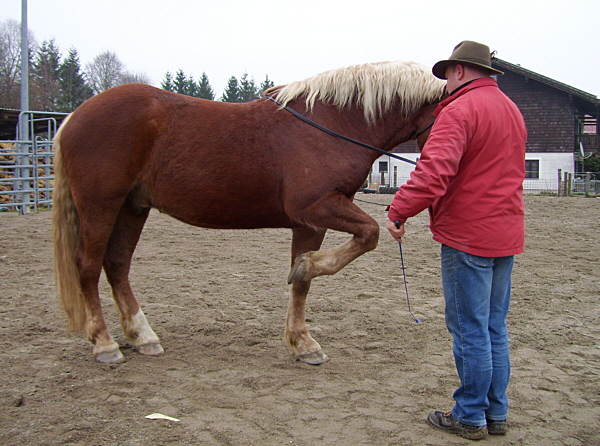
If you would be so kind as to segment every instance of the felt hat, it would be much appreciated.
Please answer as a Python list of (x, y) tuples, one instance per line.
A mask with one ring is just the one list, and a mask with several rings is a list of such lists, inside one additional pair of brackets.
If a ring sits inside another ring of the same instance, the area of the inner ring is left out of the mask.
[(491, 74), (504, 74), (503, 72), (492, 68), (491, 63), (492, 55), (488, 46), (472, 41), (463, 41), (455, 47), (449, 59), (440, 61), (433, 66), (432, 71), (435, 76), (441, 79), (446, 79), (445, 72), (446, 69), (449, 65), (457, 63), (480, 67), (489, 70)]

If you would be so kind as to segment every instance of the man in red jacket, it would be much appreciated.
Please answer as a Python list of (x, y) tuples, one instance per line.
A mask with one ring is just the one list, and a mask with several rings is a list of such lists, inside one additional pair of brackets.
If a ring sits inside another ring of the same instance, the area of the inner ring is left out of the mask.
[(487, 433), (505, 435), (508, 404), (506, 393), (510, 372), (510, 361), (506, 320), (510, 302), (511, 278), (514, 256), (524, 250), (524, 209), (522, 187), (525, 174), (525, 145), (527, 134), (523, 118), (517, 107), (498, 87), (491, 74), (504, 74), (492, 68), (489, 47), (475, 42), (465, 41), (457, 45), (449, 59), (438, 62), (433, 68), (433, 75), (447, 80), (448, 98), (441, 103), (435, 113), (436, 120), (416, 166), (409, 180), (396, 194), (389, 211), (388, 229), (394, 239), (400, 241), (405, 232), (404, 221), (428, 208), (433, 239), (442, 244), (441, 261), (446, 324), (453, 338), (453, 353), (461, 385), (454, 393), (455, 404), (450, 412), (434, 411), (429, 414), (428, 421), (434, 427), (474, 440), (484, 438)]

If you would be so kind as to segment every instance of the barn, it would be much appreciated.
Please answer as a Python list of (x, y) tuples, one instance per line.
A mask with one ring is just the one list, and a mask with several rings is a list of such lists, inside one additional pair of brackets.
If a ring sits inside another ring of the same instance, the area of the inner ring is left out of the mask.
[[(595, 96), (501, 59), (493, 59), (493, 67), (504, 72), (504, 75), (496, 76), (500, 89), (515, 102), (523, 114), (528, 130), (526, 165), (526, 179), (524, 185), (526, 192), (557, 191), (559, 187), (559, 174), (572, 173), (576, 178), (585, 171), (585, 159), (594, 153), (600, 153), (600, 128), (597, 124), (600, 107), (600, 100)], [(383, 185), (397, 187), (403, 184), (408, 178), (413, 166), (387, 156), (382, 156), (374, 163), (370, 179), (371, 187)], [(398, 147), (395, 151), (404, 157), (414, 160), (418, 159), (418, 150), (415, 142), (411, 141)]]

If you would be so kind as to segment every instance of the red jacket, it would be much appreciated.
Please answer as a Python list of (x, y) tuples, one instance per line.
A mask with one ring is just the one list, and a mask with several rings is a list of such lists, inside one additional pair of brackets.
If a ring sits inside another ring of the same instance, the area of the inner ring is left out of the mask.
[(418, 162), (409, 180), (396, 194), (388, 215), (390, 220), (403, 222), (427, 208), (430, 212), (430, 226), (434, 240), (470, 254), (486, 257), (501, 257), (521, 253), (524, 248), (524, 209), (522, 187), (525, 174), (525, 145), (527, 133), (523, 118), (516, 105), (499, 89), (495, 80), (491, 78), (482, 78), (467, 84), (441, 103), (435, 113), (436, 121)]

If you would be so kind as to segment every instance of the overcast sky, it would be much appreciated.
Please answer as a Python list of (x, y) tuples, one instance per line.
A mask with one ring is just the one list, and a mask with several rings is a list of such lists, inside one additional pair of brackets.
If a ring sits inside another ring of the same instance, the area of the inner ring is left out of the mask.
[[(449, 56), (454, 46), (462, 40), (473, 40), (489, 45), (499, 58), (600, 97), (600, 0), (500, 0), (490, 1), (410, 0), (210, 0), (28, 0), (28, 25), (38, 42), (54, 39), (64, 57), (72, 46), (78, 51), (83, 69), (100, 52), (109, 51), (115, 52), (128, 71), (147, 74), (154, 85), (159, 86), (167, 70), (174, 74), (179, 68), (197, 80), (205, 71), (218, 99), (231, 75), (239, 78), (246, 72), (259, 86), (267, 74), (276, 85), (300, 80), (328, 70), (356, 64), (394, 60), (416, 61), (429, 66)], [(12, 18), (21, 21), (21, 0), (0, 0), (0, 21)]]

